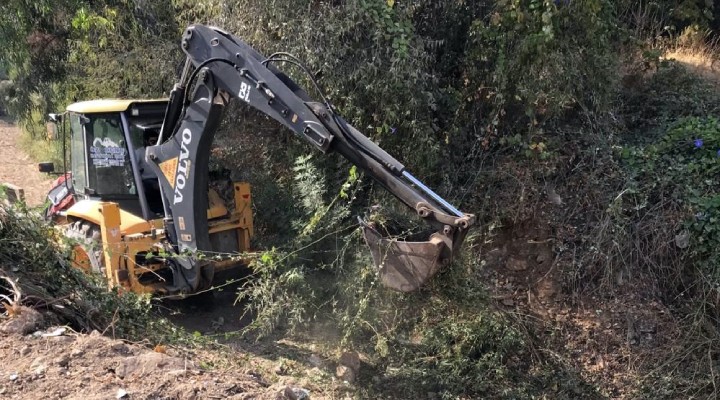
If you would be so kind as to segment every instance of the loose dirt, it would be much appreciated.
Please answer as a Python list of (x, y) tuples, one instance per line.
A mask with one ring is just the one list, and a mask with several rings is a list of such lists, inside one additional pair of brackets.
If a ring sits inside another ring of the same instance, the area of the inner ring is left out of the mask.
[[(66, 331), (57, 336), (44, 337), (40, 334), (23, 336), (17, 334), (0, 336), (0, 397), (31, 399), (49, 398), (84, 399), (199, 399), (216, 398), (228, 399), (273, 398), (273, 391), (261, 378), (231, 371), (205, 370), (198, 365), (197, 358), (181, 354), (177, 350), (160, 348), (154, 351), (103, 336), (96, 331), (87, 336)], [(51, 335), (59, 331), (51, 327), (45, 335)]]
[(503, 228), (491, 242), (483, 257), (486, 266), (484, 273), (496, 305), (507, 312), (534, 316), (546, 332), (542, 344), (556, 352), (556, 356), (579, 373), (583, 380), (597, 388), (602, 398), (627, 399), (642, 397), (637, 392), (637, 382), (662, 362), (682, 334), (681, 328), (669, 309), (661, 303), (647, 285), (617, 280), (613, 291), (604, 293), (599, 290), (584, 292), (563, 290), (562, 260), (552, 252), (552, 243), (555, 239), (546, 220), (529, 220)]
[(7, 120), (0, 118), (0, 184), (5, 183), (9, 183), (24, 189), (26, 203), (30, 206), (37, 206), (43, 204), (48, 191), (53, 180), (54, 179), (37, 171), (37, 163), (21, 150), (19, 144), (21, 133), (19, 129)]

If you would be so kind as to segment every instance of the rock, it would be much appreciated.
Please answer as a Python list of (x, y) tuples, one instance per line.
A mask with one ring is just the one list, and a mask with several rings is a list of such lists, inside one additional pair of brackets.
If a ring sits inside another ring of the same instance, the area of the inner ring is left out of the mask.
[(129, 393), (125, 390), (121, 388), (122, 389), (118, 389), (116, 396), (116, 399), (120, 399), (127, 398), (129, 395)]
[(15, 381), (18, 379), (19, 375), (16, 373), (14, 373), (9, 375), (9, 380), (11, 381)]
[(690, 233), (687, 231), (682, 231), (682, 232), (675, 236), (675, 243), (678, 248), (683, 249), (689, 247), (690, 243)]
[(501, 265), (505, 258), (507, 254), (507, 247), (497, 248), (491, 250), (486, 253), (484, 261), (488, 267), (497, 267)]
[(284, 390), (283, 393), (286, 399), (293, 400), (310, 400), (310, 393), (307, 389), (296, 387), (287, 386)]
[(336, 376), (344, 381), (349, 383), (353, 383), (356, 379), (359, 373), (361, 362), (360, 358), (358, 353), (354, 351), (347, 351), (342, 353), (339, 360), (339, 364), (336, 369)]
[(44, 318), (41, 313), (31, 308), (23, 306), (20, 306), (17, 313), (10, 319), (6, 322), (0, 324), (0, 333), (11, 334), (19, 334), (24, 335), (32, 333), (44, 326)]
[(505, 298), (502, 300), (502, 304), (506, 306), (514, 306), (514, 300), (511, 298)]
[(84, 351), (83, 350), (79, 348), (75, 348), (70, 352), (70, 356), (74, 358), (82, 356), (84, 353)]
[(285, 375), (289, 373), (287, 366), (283, 363), (281, 363), (274, 368), (273, 372), (277, 375)]
[(130, 349), (125, 343), (119, 342), (115, 342), (117, 343), (113, 343), (110, 347), (114, 352), (124, 355), (126, 355), (130, 353)]
[(32, 349), (28, 346), (25, 346), (21, 348), (19, 352), (21, 356), (26, 356), (31, 353)]
[(527, 269), (528, 267), (527, 261), (523, 259), (514, 258), (510, 258), (510, 259), (506, 261), (505, 267), (510, 270), (513, 271), (523, 271)]
[(56, 337), (64, 335), (67, 329), (66, 327), (55, 327), (50, 329), (49, 329), (45, 332), (41, 333), (42, 338), (43, 337)]
[(40, 375), (44, 374), (47, 369), (47, 363), (45, 357), (39, 357), (35, 359), (34, 359), (30, 366), (30, 368), (36, 375)]
[(325, 362), (318, 356), (314, 354), (313, 354), (309, 357), (308, 361), (313, 367), (322, 368), (324, 368), (325, 364)]
[(338, 365), (336, 369), (336, 376), (340, 379), (344, 381), (349, 383), (353, 383), (356, 379), (356, 373), (350, 368), (346, 366), (342, 365)]
[(361, 361), (358, 353), (354, 351), (346, 351), (341, 354), (339, 361), (340, 364), (348, 367), (354, 370), (355, 372), (359, 371), (361, 365)]
[(555, 205), (562, 205), (563, 203), (561, 196), (557, 194), (554, 187), (552, 186), (547, 186), (546, 191), (548, 202)]
[(54, 336), (56, 337), (51, 337), (52, 342), (55, 344), (68, 344), (74, 342), (75, 340), (73, 337), (69, 336)]
[(69, 365), (70, 357), (66, 354), (62, 354), (54, 360), (54, 363), (61, 367), (67, 367), (68, 363)]
[(305, 372), (307, 376), (312, 377), (321, 377), (325, 375), (325, 372), (321, 369), (317, 367), (313, 367)]
[(115, 375), (122, 379), (137, 373), (146, 373), (155, 370), (161, 370), (170, 371), (183, 370), (187, 368), (194, 368), (194, 365), (181, 359), (154, 352), (149, 352), (138, 356), (131, 356), (121, 360), (115, 369)]

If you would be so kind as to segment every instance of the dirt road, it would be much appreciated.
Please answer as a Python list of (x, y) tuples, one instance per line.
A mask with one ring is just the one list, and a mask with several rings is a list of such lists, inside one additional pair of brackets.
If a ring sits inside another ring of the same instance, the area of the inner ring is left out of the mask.
[(33, 206), (37, 206), (43, 204), (48, 190), (53, 178), (50, 177), (37, 171), (37, 163), (21, 150), (19, 143), (21, 135), (20, 129), (6, 120), (0, 118), (0, 183), (9, 183), (25, 189), (25, 199), (28, 205)]

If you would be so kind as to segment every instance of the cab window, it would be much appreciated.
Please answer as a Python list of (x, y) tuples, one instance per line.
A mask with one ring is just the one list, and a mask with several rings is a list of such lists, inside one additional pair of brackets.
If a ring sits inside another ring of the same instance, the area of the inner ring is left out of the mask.
[(83, 131), (83, 127), (80, 121), (80, 115), (76, 114), (70, 114), (71, 138), (70, 142), (71, 168), (73, 185), (81, 194), (87, 185), (86, 174), (85, 147), (85, 143)]
[(95, 195), (132, 195), (136, 194), (132, 168), (119, 114), (88, 114), (84, 124), (87, 148), (88, 174), (87, 178), (88, 187), (92, 189)]

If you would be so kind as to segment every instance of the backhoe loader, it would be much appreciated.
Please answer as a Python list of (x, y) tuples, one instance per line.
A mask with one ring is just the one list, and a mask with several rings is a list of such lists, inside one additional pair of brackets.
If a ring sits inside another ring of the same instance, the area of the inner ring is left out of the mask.
[[(228, 103), (235, 98), (282, 124), (322, 153), (337, 152), (381, 185), (437, 231), (423, 241), (407, 242), (384, 236), (372, 223), (361, 220), (361, 226), (382, 283), (392, 289), (405, 292), (416, 290), (452, 260), (475, 221), (475, 216), (461, 212), (408, 172), (404, 165), (383, 150), (343, 119), (323, 94), (314, 78), (296, 57), (282, 52), (265, 57), (237, 37), (215, 27), (194, 24), (184, 31), (181, 46), (187, 57), (179, 79), (165, 100), (97, 100), (72, 104), (60, 115), (51, 115), (51, 122), (63, 121), (69, 126), (70, 168), (52, 200), (51, 214), (62, 223), (67, 236), (75, 240), (73, 262), (77, 267), (104, 274), (109, 286), (181, 297), (210, 288), (215, 271), (243, 261), (236, 258), (208, 257), (214, 254), (240, 254), (249, 250), (253, 229), (250, 185), (242, 182), (233, 183), (234, 196), (229, 207), (208, 184), (209, 157), (213, 138)], [(277, 66), (289, 63), (306, 72), (323, 101), (315, 101)], [(40, 171), (49, 172), (55, 167), (44, 162)]]

